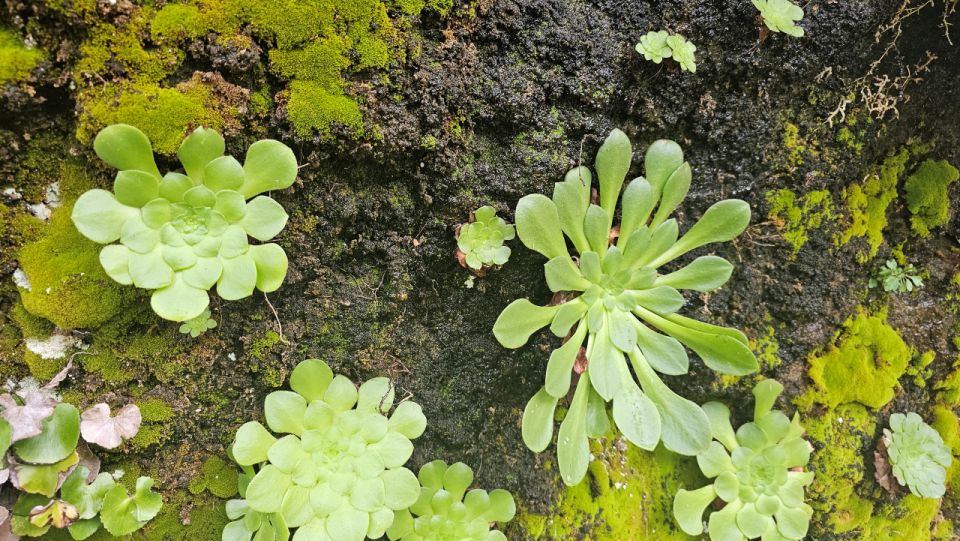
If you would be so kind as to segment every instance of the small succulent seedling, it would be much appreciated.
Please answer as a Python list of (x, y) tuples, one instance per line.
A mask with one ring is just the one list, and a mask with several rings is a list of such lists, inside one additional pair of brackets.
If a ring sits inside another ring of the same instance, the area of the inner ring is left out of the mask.
[(200, 315), (181, 324), (178, 331), (183, 334), (189, 334), (193, 339), (209, 330), (217, 327), (217, 322), (210, 317), (211, 313), (209, 309), (207, 309)]
[(77, 198), (71, 218), (82, 235), (105, 246), (100, 253), (100, 262), (109, 276), (119, 283), (152, 290), (151, 305), (160, 318), (183, 322), (201, 316), (209, 303), (208, 290), (215, 285), (221, 298), (234, 301), (251, 295), (255, 288), (268, 292), (278, 289), (286, 275), (288, 260), (282, 248), (274, 243), (250, 245), (247, 236), (263, 242), (273, 239), (284, 227), (289, 216), (276, 201), (259, 193), (289, 187), (296, 179), (297, 165), (293, 151), (276, 140), (260, 140), (249, 147), (244, 164), (225, 154), (225, 140), (213, 129), (198, 128), (185, 139), (177, 152), (186, 174), (171, 172), (162, 177), (155, 163), (150, 142), (144, 134), (132, 126), (117, 123), (101, 130), (93, 144), (99, 157), (118, 170), (112, 193), (101, 189), (90, 190)]
[(667, 42), (669, 35), (667, 31), (656, 31), (649, 32), (641, 36), (640, 40), (636, 47), (637, 52), (644, 56), (644, 59), (660, 64), (664, 58), (669, 58), (673, 55), (671, 49)]
[(710, 513), (708, 523), (709, 536), (712, 541), (739, 541), (758, 538), (765, 540), (800, 540), (806, 536), (813, 509), (804, 502), (805, 487), (813, 481), (814, 473), (801, 471), (808, 463), (812, 448), (802, 436), (804, 431), (796, 414), (792, 421), (779, 410), (771, 409), (784, 387), (773, 379), (757, 383), (753, 391), (756, 401), (753, 422), (744, 424), (735, 433), (730, 422), (730, 411), (723, 403), (711, 402), (702, 406), (710, 417), (714, 439), (708, 450), (696, 457), (703, 475), (714, 480), (712, 484), (693, 491), (679, 490), (674, 499), (674, 515), (682, 530), (689, 535), (698, 536), (703, 533), (703, 512), (718, 499), (722, 508)]
[(680, 34), (670, 34), (665, 31), (657, 31), (644, 34), (636, 46), (636, 50), (647, 60), (660, 64), (664, 58), (673, 58), (679, 65), (681, 69), (692, 73), (696, 73), (696, 60), (695, 56), (696, 46)]
[(473, 471), (466, 464), (458, 463), (448, 466), (445, 462), (438, 460), (424, 465), (419, 472), (421, 487), (420, 497), (410, 509), (398, 512), (393, 525), (386, 531), (390, 541), (441, 541), (446, 540), (469, 541), (506, 541), (507, 537), (497, 529), (491, 530), (491, 524), (495, 522), (504, 523), (512, 520), (516, 512), (516, 506), (512, 495), (507, 490), (497, 489), (489, 493), (481, 489), (467, 490), (474, 481)]
[(927, 498), (941, 498), (945, 492), (946, 469), (950, 467), (952, 460), (951, 452), (937, 431), (925, 423), (919, 415), (913, 412), (905, 414), (895, 412), (889, 419), (890, 428), (883, 431), (883, 443), (894, 475), (901, 486), (907, 486), (914, 495)]
[[(674, 271), (660, 274), (658, 270), (690, 251), (707, 244), (732, 240), (746, 228), (750, 219), (750, 206), (742, 200), (725, 200), (715, 204), (679, 239), (679, 225), (668, 216), (680, 205), (690, 188), (691, 170), (676, 142), (663, 140), (652, 143), (646, 154), (646, 177), (635, 178), (623, 192), (619, 227), (612, 224), (632, 157), (632, 145), (624, 133), (615, 129), (597, 152), (596, 167), (600, 182), (598, 205), (591, 201), (592, 174), (587, 167), (574, 168), (555, 187), (552, 199), (539, 194), (522, 197), (515, 212), (518, 237), (529, 248), (546, 256), (545, 277), (555, 299), (547, 306), (538, 306), (525, 299), (515, 300), (503, 310), (492, 329), (499, 342), (507, 348), (521, 348), (533, 333), (547, 325), (557, 337), (566, 337), (565, 343), (550, 355), (544, 387), (528, 402), (523, 418), (522, 437), (531, 450), (541, 453), (552, 441), (554, 413), (559, 400), (567, 396), (575, 370), (580, 375), (570, 408), (561, 424), (558, 439), (558, 460), (562, 479), (572, 486), (583, 479), (590, 457), (588, 439), (608, 432), (605, 402), (613, 401), (613, 420), (628, 440), (650, 451), (662, 440), (667, 449), (693, 457), (706, 449), (710, 441), (710, 422), (699, 406), (673, 393), (656, 374), (681, 375), (688, 371), (689, 360), (684, 345), (696, 352), (708, 367), (724, 374), (745, 375), (758, 369), (757, 361), (741, 332), (708, 324), (677, 314), (685, 300), (678, 290), (712, 291), (728, 281), (734, 266), (718, 256), (703, 256)], [(564, 234), (580, 256), (572, 258)]]
[(395, 512), (409, 508), (420, 497), (420, 483), (411, 471), (403, 467), (413, 451), (412, 441), (424, 432), (426, 420), (419, 405), (408, 400), (394, 407), (394, 389), (388, 378), (374, 378), (362, 384), (358, 390), (344, 375), (335, 376), (326, 364), (318, 360), (306, 360), (295, 367), (290, 379), (291, 391), (275, 391), (265, 398), (264, 413), (269, 430), (282, 435), (279, 439), (258, 422), (249, 422), (240, 427), (232, 447), (232, 458), (245, 469), (239, 486), (242, 499), (228, 504), (228, 513), (232, 521), (224, 528), (222, 539), (226, 541), (257, 539), (287, 539), (290, 528), (297, 528), (294, 539), (328, 539), (332, 541), (361, 541), (367, 537), (380, 538), (394, 521)]
[(126, 405), (114, 417), (105, 403), (95, 404), (81, 414), (73, 405), (60, 401), (54, 392), (56, 386), (66, 375), (69, 365), (48, 384), (41, 386), (30, 380), (0, 396), (0, 486), (9, 481), (18, 496), (11, 510), (0, 506), (0, 534), (8, 525), (14, 536), (42, 537), (51, 529), (66, 529), (74, 540), (90, 538), (102, 525), (113, 536), (125, 536), (141, 528), (158, 513), (162, 504), (162, 497), (151, 490), (153, 480), (147, 477), (139, 477), (133, 496), (117, 481), (122, 474), (99, 473), (100, 462), (87, 448), (87, 443), (113, 449), (138, 432), (141, 420), (139, 409), (134, 405)]
[(472, 213), (472, 220), (458, 228), (456, 234), (458, 247), (457, 258), (461, 265), (475, 271), (479, 271), (487, 267), (504, 265), (510, 257), (511, 249), (503, 244), (505, 240), (512, 240), (515, 236), (514, 226), (506, 223), (503, 219), (497, 216), (494, 208), (489, 206), (483, 206)]
[(916, 268), (911, 264), (901, 267), (896, 260), (890, 258), (878, 272), (876, 277), (871, 277), (868, 283), (868, 288), (874, 288), (881, 284), (885, 292), (897, 292), (901, 293), (912, 292), (914, 288), (920, 288), (924, 285), (921, 277), (920, 277)]
[(788, 0), (752, 0), (753, 4), (760, 12), (763, 22), (770, 31), (777, 32), (781, 32), (796, 37), (802, 37), (804, 34), (804, 29), (794, 24), (803, 18), (804, 12), (802, 8), (794, 4)]

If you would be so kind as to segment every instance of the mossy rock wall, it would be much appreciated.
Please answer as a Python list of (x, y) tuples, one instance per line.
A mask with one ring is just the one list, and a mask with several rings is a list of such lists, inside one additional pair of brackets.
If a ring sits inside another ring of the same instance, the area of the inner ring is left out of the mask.
[[(943, 502), (886, 494), (874, 480), (873, 451), (891, 412), (916, 411), (937, 428), (960, 457), (957, 315), (960, 304), (956, 166), (960, 165), (960, 61), (960, 13), (955, 1), (886, 0), (805, 2), (804, 38), (762, 32), (751, 2), (568, 0), (306, 0), (9, 0), (0, 7), (0, 193), (0, 255), (0, 378), (51, 377), (67, 358), (47, 359), (26, 346), (55, 332), (87, 346), (62, 389), (75, 404), (136, 402), (145, 416), (140, 435), (104, 460), (109, 467), (155, 477), (167, 503), (160, 517), (144, 530), (145, 540), (219, 539), (232, 474), (224, 453), (239, 425), (262, 415), (263, 397), (284, 384), (298, 360), (319, 357), (356, 381), (384, 374), (422, 405), (430, 423), (411, 461), (414, 468), (432, 459), (470, 463), (481, 486), (512, 490), (520, 515), (506, 530), (512, 540), (686, 539), (669, 516), (673, 493), (702, 484), (694, 459), (636, 450), (614, 434), (593, 443), (594, 462), (583, 485), (567, 489), (559, 479), (553, 448), (537, 456), (521, 443), (520, 419), (525, 403), (542, 384), (547, 353), (558, 341), (542, 332), (521, 350), (504, 350), (490, 332), (499, 311), (514, 298), (548, 301), (540, 257), (514, 240), (509, 264), (465, 286), (469, 274), (455, 262), (454, 228), (479, 206), (490, 204), (511, 221), (517, 200), (527, 193), (548, 193), (571, 165), (590, 163), (602, 138), (615, 126), (625, 130), (639, 152), (659, 137), (678, 140), (695, 172), (691, 193), (677, 214), (686, 228), (715, 200), (733, 196), (750, 202), (755, 216), (745, 235), (714, 250), (737, 265), (730, 283), (714, 294), (688, 297), (685, 315), (743, 329), (762, 362), (761, 377), (776, 377), (787, 386), (779, 407), (801, 413), (814, 447), (813, 540), (957, 539), (952, 525), (960, 519), (960, 467), (954, 465)], [(291, 258), (287, 281), (277, 293), (211, 304), (218, 327), (194, 341), (151, 313), (144, 293), (112, 283), (97, 266), (97, 247), (70, 229), (71, 204), (85, 188), (111, 186), (113, 174), (91, 151), (92, 136), (109, 122), (132, 122), (154, 139), (163, 169), (176, 166), (173, 155), (183, 135), (200, 124), (220, 129), (235, 156), (260, 137), (280, 138), (294, 149), (302, 166), (295, 186), (272, 195), (291, 215), (278, 240)], [(747, 420), (754, 377), (720, 378), (695, 359), (688, 376), (668, 378), (673, 389), (697, 402), (727, 401), (738, 424)], [(645, 61), (632, 48), (643, 33), (660, 28), (680, 32), (697, 45), (697, 74)], [(909, 295), (868, 289), (868, 281), (888, 258), (917, 266), (926, 284)], [(30, 291), (13, 282), (18, 269), (30, 280)]]

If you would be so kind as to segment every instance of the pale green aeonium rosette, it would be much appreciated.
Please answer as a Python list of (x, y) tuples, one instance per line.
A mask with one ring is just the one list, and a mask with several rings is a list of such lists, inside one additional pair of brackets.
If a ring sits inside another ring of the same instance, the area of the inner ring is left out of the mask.
[(292, 373), (290, 383), (292, 391), (274, 391), (265, 398), (264, 415), (269, 430), (282, 435), (279, 439), (258, 422), (247, 422), (238, 431), (232, 449), (233, 459), (243, 467), (245, 483), (240, 486), (242, 499), (228, 502), (227, 512), (232, 520), (223, 531), (223, 541), (245, 541), (256, 535), (256, 539), (285, 539), (292, 528), (294, 541), (358, 541), (380, 538), (394, 522), (395, 514), (412, 506), (420, 495), (420, 484), (416, 476), (404, 466), (414, 450), (412, 441), (425, 431), (426, 420), (419, 405), (408, 400), (394, 406), (394, 389), (389, 380), (382, 377), (368, 380), (358, 389), (343, 375), (334, 376), (329, 367), (320, 360), (308, 360), (299, 364)]
[(162, 177), (155, 162), (150, 142), (144, 134), (132, 126), (117, 123), (102, 130), (95, 139), (94, 148), (101, 159), (118, 169), (113, 193), (97, 188), (81, 195), (73, 207), (72, 220), (81, 233), (95, 242), (108, 245), (101, 250), (100, 261), (109, 276), (119, 283), (152, 290), (151, 306), (162, 318), (175, 321), (187, 321), (201, 315), (209, 304), (208, 290), (216, 284), (219, 296), (226, 300), (237, 300), (252, 295), (254, 288), (270, 293), (281, 286), (288, 264), (285, 252), (276, 243), (250, 245), (248, 236), (265, 243), (281, 231), (289, 218), (280, 204), (261, 193), (290, 187), (298, 174), (295, 156), (287, 146), (275, 140), (260, 140), (249, 147), (244, 164), (225, 154), (225, 140), (213, 129), (198, 128), (184, 140), (177, 154), (187, 174), (170, 172)]
[[(623, 190), (620, 228), (613, 228), (614, 217), (632, 157), (632, 145), (624, 133), (615, 129), (597, 152), (596, 168), (599, 178), (599, 205), (591, 201), (591, 171), (584, 166), (571, 170), (564, 181), (556, 184), (552, 199), (540, 194), (524, 196), (516, 207), (516, 229), (523, 244), (547, 257), (544, 276), (556, 302), (541, 307), (521, 298), (506, 306), (493, 327), (500, 344), (510, 348), (522, 347), (533, 333), (547, 325), (557, 337), (567, 337), (566, 343), (552, 353), (546, 369), (545, 385), (529, 402), (523, 416), (523, 439), (530, 449), (540, 453), (551, 443), (557, 403), (568, 394), (577, 358), (585, 346), (586, 367), (579, 379), (569, 410), (561, 424), (558, 437), (558, 460), (562, 479), (571, 486), (583, 480), (590, 458), (588, 438), (601, 436), (609, 430), (605, 402), (613, 401), (613, 420), (629, 441), (651, 451), (661, 440), (669, 450), (693, 457), (706, 449), (711, 439), (708, 419), (698, 405), (673, 393), (656, 374), (681, 375), (688, 371), (689, 358), (683, 346), (695, 351), (708, 367), (724, 374), (743, 375), (757, 370), (757, 362), (743, 333), (681, 316), (676, 312), (685, 304), (679, 289), (707, 292), (722, 286), (731, 276), (733, 265), (718, 256), (702, 256), (673, 272), (659, 274), (659, 269), (690, 251), (707, 244), (732, 240), (746, 228), (751, 217), (748, 204), (740, 200), (718, 201), (678, 240), (678, 222), (667, 217), (679, 206), (690, 188), (691, 170), (676, 142), (662, 140), (653, 143), (646, 153), (646, 177), (636, 178)], [(571, 257), (565, 234), (580, 258)]]
[(783, 412), (771, 409), (784, 386), (774, 380), (764, 380), (756, 385), (753, 391), (755, 398), (754, 421), (742, 425), (735, 433), (730, 422), (730, 410), (723, 404), (714, 401), (703, 405), (710, 419), (714, 439), (707, 451), (698, 455), (697, 462), (704, 476), (713, 479), (712, 484), (693, 491), (679, 490), (674, 499), (674, 516), (685, 533), (696, 536), (703, 534), (703, 514), (717, 499), (724, 504), (721, 510), (710, 513), (707, 530), (712, 541), (742, 541), (759, 538), (763, 541), (797, 541), (806, 537), (813, 510), (805, 501), (805, 487), (813, 481), (814, 473), (802, 470), (809, 462), (812, 447), (803, 437), (804, 430), (796, 414), (791, 421)]

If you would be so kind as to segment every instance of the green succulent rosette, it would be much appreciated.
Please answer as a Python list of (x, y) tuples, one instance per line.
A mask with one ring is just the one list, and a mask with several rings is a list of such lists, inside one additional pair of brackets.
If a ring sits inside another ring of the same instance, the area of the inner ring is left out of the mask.
[(647, 60), (660, 64), (663, 59), (672, 57), (672, 51), (667, 42), (669, 35), (667, 31), (653, 31), (642, 35), (635, 49)]
[(764, 541), (793, 541), (805, 539), (813, 509), (804, 502), (806, 486), (813, 482), (814, 472), (801, 471), (809, 461), (812, 448), (803, 437), (804, 430), (797, 414), (791, 420), (779, 410), (773, 410), (772, 406), (783, 389), (782, 385), (774, 380), (766, 380), (757, 384), (753, 391), (756, 401), (753, 422), (744, 424), (735, 433), (730, 422), (730, 411), (723, 403), (711, 402), (702, 406), (710, 417), (714, 438), (707, 451), (697, 456), (697, 461), (703, 475), (713, 480), (713, 484), (691, 491), (680, 489), (674, 499), (674, 515), (682, 530), (689, 535), (698, 536), (703, 533), (703, 515), (706, 509), (718, 499), (722, 504), (721, 510), (710, 513), (707, 528), (711, 541), (741, 541), (758, 538)]
[(249, 147), (243, 164), (225, 153), (224, 139), (213, 129), (198, 128), (184, 140), (177, 154), (186, 173), (169, 172), (161, 177), (148, 138), (133, 126), (118, 124), (102, 129), (93, 143), (99, 157), (118, 170), (112, 192), (96, 188), (81, 195), (73, 206), (72, 219), (78, 230), (89, 239), (105, 245), (100, 254), (100, 262), (109, 276), (121, 284), (152, 290), (151, 306), (162, 319), (187, 321), (201, 315), (209, 304), (208, 290), (216, 284), (217, 292), (224, 300), (237, 300), (251, 295), (255, 288), (268, 292), (278, 289), (285, 277), (288, 263), (286, 254), (278, 244), (250, 244), (248, 236), (265, 243), (276, 236), (284, 227), (289, 217), (279, 203), (260, 193), (290, 187), (296, 178), (297, 166), (294, 154), (286, 145), (274, 140), (260, 140)]
[(950, 450), (936, 430), (924, 422), (918, 414), (910, 412), (905, 415), (901, 413), (892, 414), (889, 421), (890, 429), (884, 429), (883, 441), (894, 475), (901, 486), (907, 486), (914, 495), (926, 498), (939, 498), (944, 495), (946, 488), (946, 470), (951, 466), (952, 458)]
[[(379, 539), (393, 523), (396, 512), (409, 508), (420, 497), (420, 483), (412, 472), (404, 467), (413, 450), (412, 440), (420, 436), (426, 427), (426, 420), (419, 405), (408, 400), (394, 406), (394, 389), (388, 378), (374, 378), (362, 384), (358, 390), (345, 376), (333, 374), (327, 364), (317, 360), (308, 360), (299, 364), (292, 373), (290, 384), (293, 391), (276, 391), (266, 396), (264, 410), (267, 428), (257, 422), (248, 422), (239, 429), (232, 447), (232, 457), (244, 468), (245, 478), (240, 485), (242, 500), (237, 500), (228, 507), (232, 520), (223, 531), (223, 541), (249, 540), (255, 534), (257, 539), (285, 539), (292, 528), (295, 541), (361, 541), (367, 537)], [(262, 528), (271, 533), (258, 533)]]
[(463, 255), (463, 259), (468, 267), (475, 270), (479, 270), (486, 266), (502, 265), (506, 263), (511, 253), (510, 247), (504, 246), (504, 241), (511, 240), (515, 237), (514, 226), (506, 223), (503, 219), (497, 216), (494, 207), (484, 206), (474, 211), (474, 221), (461, 226), (457, 238), (458, 249)]
[(387, 531), (388, 538), (393, 541), (507, 541), (506, 535), (496, 529), (491, 530), (491, 523), (504, 523), (512, 520), (516, 512), (516, 506), (512, 495), (507, 490), (499, 489), (488, 492), (482, 489), (467, 490), (474, 481), (473, 471), (468, 465), (459, 462), (449, 466), (443, 461), (437, 460), (424, 465), (419, 472), (419, 480), (422, 486), (420, 497), (410, 509), (397, 513), (394, 523)]
[(804, 17), (804, 12), (802, 8), (794, 4), (788, 0), (751, 0), (755, 7), (760, 11), (764, 24), (770, 31), (777, 32), (782, 32), (791, 36), (797, 37), (801, 37), (805, 34), (803, 29), (795, 24)]
[[(538, 193), (521, 198), (516, 209), (516, 230), (523, 244), (549, 259), (544, 266), (547, 285), (555, 297), (549, 306), (538, 306), (526, 299), (515, 300), (502, 311), (492, 330), (503, 347), (520, 348), (538, 330), (548, 325), (552, 333), (566, 341), (549, 356), (543, 388), (527, 403), (522, 424), (523, 440), (532, 451), (541, 452), (552, 443), (555, 407), (570, 392), (573, 372), (581, 372), (569, 409), (560, 426), (558, 437), (558, 462), (562, 479), (571, 486), (583, 480), (590, 458), (588, 438), (602, 436), (609, 430), (606, 402), (612, 402), (614, 423), (630, 442), (644, 449), (653, 450), (661, 440), (669, 450), (692, 457), (706, 450), (711, 439), (709, 420), (698, 405), (675, 394), (657, 374), (684, 375), (689, 367), (688, 347), (710, 368), (723, 374), (746, 375), (759, 367), (743, 333), (679, 315), (685, 301), (680, 289), (709, 292), (723, 285), (730, 277), (734, 266), (718, 256), (702, 256), (673, 271), (660, 270), (683, 255), (706, 244), (732, 240), (746, 228), (750, 219), (750, 206), (742, 200), (723, 200), (711, 206), (681, 238), (677, 221), (669, 217), (686, 196), (691, 184), (691, 169), (677, 143), (663, 140), (652, 143), (645, 156), (646, 177), (637, 177), (620, 193), (632, 161), (632, 145), (624, 133), (615, 129), (597, 152), (596, 167), (599, 178), (599, 199), (594, 202), (591, 193), (592, 173), (587, 167), (574, 168), (555, 186), (552, 199)], [(620, 200), (620, 226), (613, 227)]]

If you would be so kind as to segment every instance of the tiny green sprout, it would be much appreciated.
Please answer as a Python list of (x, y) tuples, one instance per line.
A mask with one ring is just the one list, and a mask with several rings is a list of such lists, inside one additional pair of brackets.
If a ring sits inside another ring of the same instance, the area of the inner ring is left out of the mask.
[(670, 34), (665, 31), (657, 31), (644, 34), (636, 46), (636, 51), (642, 55), (647, 60), (660, 64), (664, 58), (673, 58), (679, 65), (681, 69), (692, 73), (696, 73), (696, 60), (695, 56), (696, 46), (680, 34)]
[(712, 484), (693, 491), (679, 490), (674, 499), (674, 515), (682, 530), (689, 535), (700, 536), (704, 530), (702, 516), (706, 509), (718, 499), (723, 508), (710, 513), (707, 530), (712, 541), (737, 541), (760, 538), (766, 541), (803, 539), (807, 533), (813, 509), (804, 502), (806, 486), (812, 482), (814, 473), (802, 471), (808, 462), (813, 447), (802, 437), (804, 431), (796, 414), (792, 421), (780, 411), (771, 409), (784, 386), (774, 380), (766, 380), (757, 384), (753, 391), (755, 398), (754, 421), (743, 425), (735, 433), (730, 422), (730, 410), (723, 404), (714, 401), (703, 406), (710, 418), (714, 439), (708, 450), (696, 457), (703, 475), (714, 480)]
[(876, 277), (871, 277), (868, 283), (868, 288), (874, 288), (881, 284), (885, 292), (897, 292), (901, 293), (912, 292), (914, 288), (920, 288), (924, 285), (921, 277), (920, 277), (916, 268), (911, 264), (901, 267), (896, 260), (890, 258), (878, 272)]
[[(414, 450), (411, 440), (420, 436), (427, 425), (419, 404), (405, 400), (394, 408), (394, 387), (387, 378), (374, 378), (362, 384), (358, 390), (350, 380), (341, 375), (334, 376), (328, 365), (318, 360), (307, 360), (295, 366), (290, 379), (291, 391), (274, 391), (265, 398), (264, 415), (269, 430), (258, 422), (249, 422), (239, 427), (230, 455), (243, 469), (239, 484), (241, 499), (228, 504), (229, 522), (223, 531), (222, 541), (246, 541), (250, 539), (288, 539), (290, 529), (296, 528), (294, 539), (353, 541), (382, 537), (394, 521), (395, 513), (409, 508), (420, 497), (420, 484), (415, 475), (404, 466)], [(283, 435), (278, 439), (270, 431)]]
[(472, 213), (473, 220), (459, 227), (456, 235), (458, 247), (457, 256), (462, 266), (478, 271), (486, 267), (505, 265), (511, 253), (510, 247), (504, 246), (504, 241), (511, 240), (515, 237), (514, 226), (506, 223), (502, 218), (497, 217), (495, 209), (489, 206), (483, 206)]
[(794, 24), (803, 18), (804, 14), (803, 9), (788, 0), (751, 0), (755, 7), (759, 10), (764, 23), (769, 30), (776, 32), (781, 32), (796, 37), (802, 37), (804, 34), (804, 29)]
[(895, 412), (889, 419), (890, 429), (883, 430), (883, 443), (895, 477), (900, 485), (909, 487), (910, 492), (917, 496), (927, 498), (941, 498), (945, 492), (946, 469), (950, 467), (952, 460), (950, 449), (945, 444), (940, 434), (934, 429), (925, 423), (919, 415), (913, 412), (905, 414)]
[(680, 64), (681, 69), (692, 73), (696, 73), (696, 60), (695, 56), (696, 46), (680, 34), (675, 34), (667, 37), (667, 43), (671, 50), (673, 59)]
[[(628, 136), (614, 129), (597, 152), (598, 196), (592, 196), (592, 172), (586, 167), (573, 168), (554, 188), (552, 199), (538, 193), (522, 197), (516, 208), (516, 232), (525, 246), (546, 256), (545, 279), (554, 296), (549, 306), (538, 306), (526, 299), (516, 299), (499, 315), (492, 332), (503, 346), (514, 349), (526, 344), (531, 335), (547, 325), (556, 337), (565, 338), (564, 344), (552, 352), (546, 367), (545, 386), (527, 403), (522, 422), (522, 437), (533, 452), (542, 452), (552, 443), (555, 409), (575, 385), (572, 402), (558, 432), (558, 463), (562, 479), (571, 486), (583, 480), (590, 459), (589, 438), (605, 435), (609, 429), (606, 403), (612, 401), (613, 421), (628, 440), (642, 449), (653, 450), (661, 440), (667, 449), (692, 457), (706, 450), (711, 440), (709, 419), (698, 405), (675, 394), (656, 373), (676, 376), (688, 373), (689, 359), (685, 346), (698, 354), (708, 367), (723, 374), (744, 375), (756, 371), (759, 366), (743, 332), (713, 325), (679, 315), (686, 299), (678, 290), (713, 291), (730, 279), (734, 266), (720, 256), (701, 256), (681, 267), (661, 273), (661, 268), (700, 246), (734, 239), (749, 225), (751, 213), (748, 203), (734, 199), (717, 202), (680, 238), (678, 221), (669, 217), (685, 199), (691, 184), (691, 170), (677, 142), (658, 140), (647, 149), (645, 164), (647, 176), (633, 179), (620, 194), (634, 153)], [(620, 200), (620, 225), (613, 227)], [(565, 235), (579, 256), (572, 257)]]
[(181, 324), (178, 331), (183, 334), (189, 334), (193, 339), (209, 330), (217, 327), (217, 322), (210, 317), (211, 313), (209, 309), (207, 309), (200, 315)]
[(507, 541), (506, 536), (498, 530), (491, 530), (491, 524), (495, 522), (504, 523), (512, 520), (516, 512), (516, 506), (512, 495), (507, 490), (497, 489), (489, 493), (481, 489), (467, 490), (474, 481), (473, 470), (461, 462), (448, 466), (445, 462), (438, 460), (425, 465), (420, 469), (419, 478), (422, 487), (419, 499), (410, 509), (397, 513), (394, 523), (387, 531), (388, 538), (393, 541)]
[(664, 58), (670, 58), (672, 55), (671, 47), (666, 43), (669, 35), (666, 31), (649, 32), (641, 36), (640, 40), (636, 47), (637, 52), (644, 56), (645, 59), (655, 63), (660, 64)]
[(54, 390), (70, 369), (70, 364), (52, 380), (43, 386), (32, 380), (25, 380), (8, 392), (0, 395), (0, 490), (7, 490), (3, 485), (9, 481), (15, 501), (11, 509), (4, 507), (6, 501), (0, 503), (0, 539), (7, 526), (15, 537), (42, 537), (52, 530), (66, 530), (74, 540), (85, 540), (103, 527), (113, 536), (126, 536), (140, 529), (158, 513), (162, 505), (162, 497), (151, 489), (154, 480), (147, 477), (138, 478), (133, 496), (117, 481), (123, 474), (99, 473), (100, 462), (82, 443), (113, 449), (136, 434), (140, 427), (141, 415), (136, 405), (126, 405), (113, 416), (107, 403), (98, 403), (82, 412), (69, 403), (61, 402)]
[(177, 153), (186, 173), (169, 172), (161, 177), (148, 138), (133, 126), (118, 124), (103, 128), (94, 141), (95, 152), (107, 163), (118, 169), (112, 192), (100, 189), (88, 190), (77, 199), (72, 212), (73, 223), (84, 236), (105, 246), (100, 253), (100, 262), (109, 276), (121, 284), (152, 290), (151, 307), (163, 319), (181, 322), (200, 316), (209, 306), (208, 290), (216, 284), (218, 295), (228, 301), (251, 296), (255, 288), (268, 293), (280, 287), (287, 272), (287, 256), (279, 245), (272, 243), (250, 245), (248, 236), (265, 243), (281, 232), (289, 217), (278, 202), (260, 193), (290, 187), (297, 176), (296, 157), (286, 145), (274, 140), (260, 140), (249, 147), (243, 164), (225, 153), (225, 141), (215, 130), (199, 127), (183, 141)]

